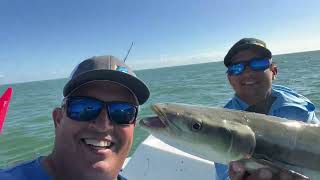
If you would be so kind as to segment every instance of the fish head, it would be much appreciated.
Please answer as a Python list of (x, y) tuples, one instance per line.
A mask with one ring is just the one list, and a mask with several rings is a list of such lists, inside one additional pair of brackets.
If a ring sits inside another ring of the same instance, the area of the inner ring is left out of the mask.
[(156, 113), (156, 116), (147, 117), (140, 120), (139, 123), (141, 126), (157, 137), (164, 137), (161, 139), (165, 139), (165, 137), (171, 138), (182, 138), (188, 136), (192, 136), (197, 134), (198, 128), (200, 131), (202, 124), (202, 120), (198, 118), (193, 117), (193, 115), (178, 106), (173, 107), (172, 104), (159, 103), (151, 105), (151, 109)]
[(159, 103), (151, 105), (152, 110), (156, 113), (156, 116), (147, 117), (140, 120), (139, 124), (153, 135), (166, 143), (186, 152), (208, 160), (225, 164), (229, 163), (230, 161), (248, 158), (252, 153), (255, 143), (254, 135), (250, 128), (242, 124), (221, 118), (221, 109), (210, 109), (203, 107), (173, 103)]

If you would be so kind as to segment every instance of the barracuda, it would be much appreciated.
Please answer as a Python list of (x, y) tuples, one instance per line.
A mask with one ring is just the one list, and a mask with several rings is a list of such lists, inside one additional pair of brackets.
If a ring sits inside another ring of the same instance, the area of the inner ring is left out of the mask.
[(260, 114), (219, 108), (170, 103), (164, 104), (159, 103), (151, 106), (157, 116), (148, 117), (140, 120), (139, 124), (156, 137), (177, 148), (194, 155), (219, 163), (227, 164), (231, 161), (238, 160), (243, 160), (249, 169), (253, 169), (266, 166), (278, 169), (293, 171), (306, 176), (312, 179), (320, 179), (320, 129), (319, 125), (311, 124)]

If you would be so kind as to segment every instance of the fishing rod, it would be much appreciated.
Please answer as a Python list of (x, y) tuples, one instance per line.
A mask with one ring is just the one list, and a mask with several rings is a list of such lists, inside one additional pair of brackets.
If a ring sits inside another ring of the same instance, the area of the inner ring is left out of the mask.
[(122, 60), (125, 62), (133, 46), (134, 42), (132, 42), (130, 47), (124, 59)]
[(9, 87), (0, 98), (0, 133), (1, 135), (3, 125), (4, 123), (7, 112), (11, 98), (13, 90), (11, 87)]

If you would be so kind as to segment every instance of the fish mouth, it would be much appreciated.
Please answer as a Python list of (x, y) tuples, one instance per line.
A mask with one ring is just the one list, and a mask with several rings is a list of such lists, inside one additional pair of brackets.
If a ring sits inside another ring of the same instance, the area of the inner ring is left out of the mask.
[(161, 119), (157, 116), (150, 116), (152, 117), (147, 117), (140, 120), (139, 124), (143, 126), (145, 126), (149, 128), (159, 128), (157, 129), (165, 128), (167, 127), (163, 121), (161, 121)]
[(139, 123), (140, 125), (145, 126), (149, 128), (157, 128), (159, 129), (168, 127), (168, 118), (167, 118), (165, 113), (162, 110), (163, 108), (161, 104), (153, 104), (152, 106), (151, 104), (151, 109), (155, 112), (157, 116), (152, 116), (141, 119)]

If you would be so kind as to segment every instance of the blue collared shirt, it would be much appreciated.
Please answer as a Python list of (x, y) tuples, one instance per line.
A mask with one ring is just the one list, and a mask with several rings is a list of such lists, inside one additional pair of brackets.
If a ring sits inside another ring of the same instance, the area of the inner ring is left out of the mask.
[[(284, 118), (289, 119), (301, 121), (309, 123), (315, 123), (319, 124), (320, 123), (315, 114), (315, 106), (310, 100), (305, 97), (286, 87), (278, 85), (273, 85), (272, 88), (271, 96), (276, 98), (272, 104), (269, 110), (268, 115), (270, 115)], [(249, 106), (236, 95), (223, 107), (225, 108), (239, 110), (246, 110)], [(217, 180), (229, 180), (228, 173), (228, 166), (219, 163), (215, 163), (216, 170)]]
[[(40, 157), (30, 162), (23, 163), (14, 167), (6, 169), (0, 169), (0, 180), (53, 180), (53, 177), (50, 176), (41, 164), (41, 162), (44, 157)], [(118, 176), (117, 180), (127, 180), (127, 179), (119, 175)]]

